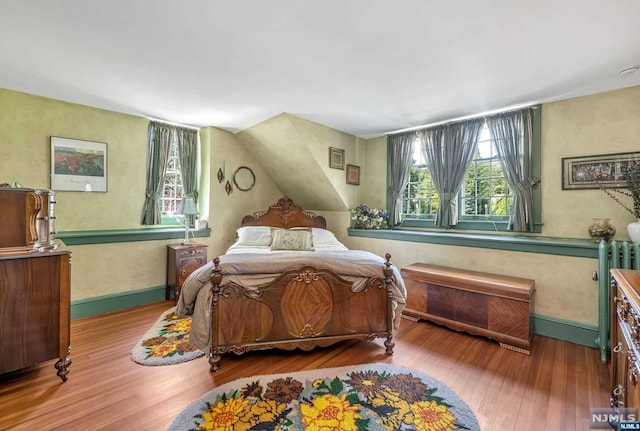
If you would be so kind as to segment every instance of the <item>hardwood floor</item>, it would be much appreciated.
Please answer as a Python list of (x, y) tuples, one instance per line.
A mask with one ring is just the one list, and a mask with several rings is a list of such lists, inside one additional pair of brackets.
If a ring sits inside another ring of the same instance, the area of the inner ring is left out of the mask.
[(171, 306), (173, 302), (161, 302), (131, 309), (72, 321), (72, 364), (68, 382), (64, 383), (56, 376), (52, 361), (22, 372), (0, 376), (0, 430), (165, 430), (185, 407), (216, 386), (246, 376), (375, 362), (392, 363), (420, 370), (447, 384), (471, 407), (484, 431), (530, 431), (589, 430), (589, 409), (608, 407), (608, 367), (599, 361), (597, 350), (541, 336), (535, 337), (531, 356), (501, 348), (490, 340), (452, 331), (426, 322), (402, 321), (393, 356), (385, 355), (381, 340), (374, 343), (348, 342), (308, 352), (252, 352), (243, 356), (224, 355), (218, 373), (210, 373), (205, 357), (173, 366), (145, 367), (130, 361), (129, 352), (160, 314)]

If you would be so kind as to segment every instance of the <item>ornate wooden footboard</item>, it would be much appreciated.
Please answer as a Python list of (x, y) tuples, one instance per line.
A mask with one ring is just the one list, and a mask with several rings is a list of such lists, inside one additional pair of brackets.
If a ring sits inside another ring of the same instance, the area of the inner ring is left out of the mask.
[(209, 361), (212, 371), (216, 371), (219, 367), (222, 354), (229, 352), (240, 354), (256, 349), (273, 348), (288, 350), (299, 349), (310, 350), (318, 346), (327, 346), (343, 340), (356, 339), (371, 341), (376, 338), (385, 338), (386, 353), (393, 354), (394, 342), (392, 336), (393, 325), (391, 256), (387, 253), (386, 261), (379, 277), (368, 279), (364, 287), (356, 291), (352, 291), (352, 283), (325, 269), (308, 266), (283, 273), (269, 285), (256, 290), (250, 290), (233, 283), (221, 287), (222, 277), (218, 258), (215, 258), (211, 279), (212, 284), (211, 327), (212, 340)]

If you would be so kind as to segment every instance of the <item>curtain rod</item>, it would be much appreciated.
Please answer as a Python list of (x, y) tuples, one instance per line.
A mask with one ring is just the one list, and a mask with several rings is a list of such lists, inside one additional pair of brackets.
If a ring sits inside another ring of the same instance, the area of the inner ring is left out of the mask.
[(491, 117), (491, 116), (501, 114), (512, 112), (520, 111), (526, 109), (538, 109), (539, 105), (523, 105), (525, 106), (511, 108), (504, 110), (492, 111), (488, 111), (482, 114), (473, 115), (446, 120), (426, 125), (418, 126), (413, 127), (390, 132), (386, 133), (386, 135), (396, 135), (413, 131), (416, 131), (445, 124), (451, 124), (468, 120)]
[(181, 124), (179, 123), (171, 122), (163, 120), (151, 118), (152, 117), (144, 117), (153, 122), (170, 125), (189, 129), (198, 130), (201, 128), (199, 127)]

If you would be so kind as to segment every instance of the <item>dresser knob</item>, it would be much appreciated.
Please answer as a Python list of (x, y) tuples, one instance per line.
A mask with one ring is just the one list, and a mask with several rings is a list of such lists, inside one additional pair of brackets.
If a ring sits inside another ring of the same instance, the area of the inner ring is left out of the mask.
[(620, 342), (613, 348), (613, 352), (618, 353), (622, 351), (622, 343)]

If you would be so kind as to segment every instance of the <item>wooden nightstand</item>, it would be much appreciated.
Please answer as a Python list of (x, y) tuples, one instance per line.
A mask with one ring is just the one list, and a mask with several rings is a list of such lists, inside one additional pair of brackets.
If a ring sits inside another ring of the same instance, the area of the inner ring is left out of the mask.
[(172, 291), (176, 303), (183, 283), (190, 274), (198, 268), (207, 263), (207, 245), (198, 243), (191, 244), (174, 244), (168, 246), (167, 267), (166, 299), (170, 300)]

